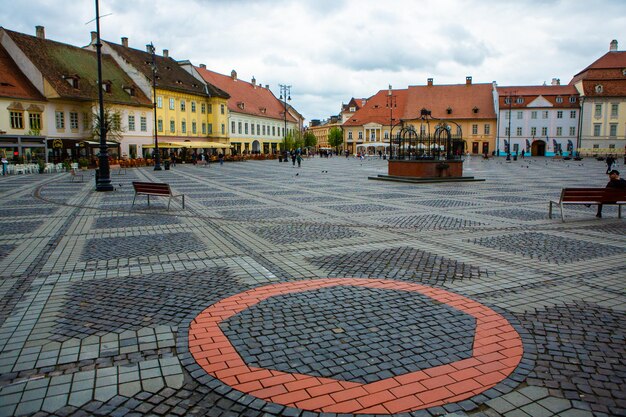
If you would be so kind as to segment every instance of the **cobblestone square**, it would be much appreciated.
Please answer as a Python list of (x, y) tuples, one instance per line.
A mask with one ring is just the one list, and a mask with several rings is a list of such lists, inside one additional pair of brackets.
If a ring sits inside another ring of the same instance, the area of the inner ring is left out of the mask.
[[(548, 199), (557, 199), (563, 187), (603, 187), (607, 181), (604, 164), (587, 157), (579, 163), (529, 157), (522, 163), (472, 158), (465, 162), (465, 174), (486, 180), (472, 183), (408, 184), (373, 181), (367, 177), (386, 173), (386, 161), (378, 159), (310, 158), (299, 168), (273, 160), (203, 166), (179, 165), (165, 172), (133, 167), (126, 175), (112, 175), (113, 193), (95, 193), (92, 180), (73, 184), (68, 173), (0, 176), (0, 416), (235, 416), (348, 417), (355, 415), (512, 417), (517, 416), (626, 416), (626, 218), (618, 219), (616, 207), (605, 206), (602, 219), (595, 218), (595, 207), (565, 207), (566, 220), (548, 218)], [(186, 208), (162, 198), (140, 198), (132, 208), (132, 181), (168, 182), (176, 193), (186, 194)]]

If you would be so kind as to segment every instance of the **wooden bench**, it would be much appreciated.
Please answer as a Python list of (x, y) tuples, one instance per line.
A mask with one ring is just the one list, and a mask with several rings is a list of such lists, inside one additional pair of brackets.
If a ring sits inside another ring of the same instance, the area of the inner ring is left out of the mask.
[(83, 173), (79, 172), (78, 173), (76, 169), (70, 169), (71, 182), (74, 182), (75, 179), (80, 179), (80, 182), (83, 182)]
[(560, 209), (562, 221), (564, 222), (563, 205), (585, 205), (614, 204), (618, 205), (618, 217), (621, 218), (621, 206), (626, 204), (626, 189), (604, 188), (563, 188), (561, 194), (559, 201), (549, 201), (549, 218), (552, 218), (552, 209), (553, 205), (558, 205)]
[(177, 198), (182, 197), (182, 208), (185, 209), (185, 197), (183, 194), (175, 195), (172, 192), (169, 184), (165, 183), (139, 182), (132, 182), (135, 194), (132, 205), (134, 206), (137, 195), (146, 195), (148, 199), (148, 207), (150, 204), (150, 196), (158, 196), (169, 197), (168, 204), (168, 211), (170, 206), (171, 200), (173, 198)]

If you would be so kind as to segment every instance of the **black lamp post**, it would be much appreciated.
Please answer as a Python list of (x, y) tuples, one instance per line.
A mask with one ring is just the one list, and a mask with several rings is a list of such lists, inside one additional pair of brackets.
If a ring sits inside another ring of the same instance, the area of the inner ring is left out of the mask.
[(393, 94), (392, 87), (393, 86), (389, 85), (387, 100), (387, 106), (390, 110), (390, 122), (389, 145), (389, 159), (393, 158), (392, 157), (393, 139), (392, 133), (393, 129), (393, 108), (397, 106), (397, 101), (396, 103), (397, 96)]
[(96, 191), (113, 191), (114, 189), (111, 183), (110, 176), (110, 170), (108, 156), (108, 149), (106, 141), (107, 125), (105, 118), (104, 104), (102, 82), (102, 65), (100, 32), (99, 17), (99, 1), (95, 0), (96, 14), (96, 32), (97, 36), (96, 43), (97, 61), (98, 83), (99, 115), (100, 144), (99, 163), (99, 167), (97, 172)]
[(507, 97), (509, 106), (508, 133), (508, 145), (506, 148), (506, 153), (507, 153), (506, 157), (507, 161), (510, 161), (511, 156), (511, 130), (512, 110), (512, 106), (514, 97), (516, 93), (515, 91), (511, 92), (512, 91), (509, 91)]
[(152, 73), (152, 79), (153, 101), (154, 135), (155, 157), (155, 161), (154, 170), (158, 171), (162, 170), (161, 165), (161, 158), (159, 149), (158, 144), (158, 136), (157, 109), (156, 86), (156, 76), (157, 70), (155, 56), (155, 49), (153, 44), (151, 42), (150, 47), (152, 59), (151, 65)]
[(280, 100), (283, 100), (284, 108), (284, 147), (283, 151), (287, 151), (287, 101), (291, 101), (290, 92), (291, 86), (287, 85), (279, 84), (280, 92)]

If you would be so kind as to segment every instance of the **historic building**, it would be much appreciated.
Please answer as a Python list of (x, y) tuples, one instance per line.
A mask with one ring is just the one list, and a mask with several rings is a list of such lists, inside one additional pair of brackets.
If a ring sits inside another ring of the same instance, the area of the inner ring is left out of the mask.
[(580, 95), (581, 108), (580, 113), (580, 130), (579, 147), (582, 154), (605, 153), (626, 153), (626, 51), (618, 51), (618, 42), (614, 39), (610, 45), (609, 51), (573, 77), (569, 84), (574, 87)]
[[(410, 86), (406, 89), (395, 89), (381, 90), (371, 98), (347, 120), (343, 123), (345, 147), (354, 153), (359, 149), (369, 153), (387, 150), (389, 145), (389, 137), (400, 133), (402, 129), (412, 127), (415, 131), (427, 134), (432, 134), (437, 123), (444, 120), (455, 129), (454, 135), (461, 133), (465, 141), (465, 151), (475, 154), (491, 153), (495, 149), (496, 119), (492, 94), (492, 84), (472, 84), (472, 77), (466, 77), (466, 83), (455, 85), (435, 85), (432, 78), (428, 79), (427, 86)], [(422, 110), (426, 110), (430, 116), (424, 118)]]
[(307, 131), (311, 133), (315, 136), (317, 145), (316, 144), (317, 149), (331, 149), (329, 142), (329, 134), (332, 128), (336, 128), (343, 129), (341, 122), (340, 116), (331, 116), (330, 118), (322, 121), (318, 120), (311, 120), (307, 129)]
[(228, 76), (207, 69), (205, 64), (198, 67), (183, 66), (189, 71), (199, 75), (200, 79), (225, 91), (231, 96), (228, 102), (229, 115), (228, 120), (230, 128), (230, 141), (235, 153), (275, 153), (281, 148), (286, 133), (293, 134), (300, 131), (301, 123), (293, 114), (289, 105), (275, 97), (268, 85), (264, 87), (256, 82), (254, 78), (249, 82), (239, 79), (235, 70)]
[(498, 119), (498, 131), (496, 141), (496, 150), (499, 155), (518, 155), (523, 152), (527, 155), (538, 156), (571, 155), (577, 146), (579, 115), (579, 94), (572, 85), (560, 85), (559, 80), (553, 78), (552, 85), (534, 86), (515, 86), (497, 87), (494, 82), (494, 94)]
[[(156, 127), (158, 139), (162, 148), (179, 148), (181, 144), (190, 149), (214, 149), (225, 154), (230, 147), (228, 120), (228, 94), (220, 89), (197, 79), (180, 66), (177, 61), (170, 57), (168, 50), (164, 50), (162, 55), (154, 54), (151, 45), (147, 45), (145, 50), (130, 48), (128, 38), (124, 37), (121, 44), (103, 41), (103, 52), (110, 55), (129, 75), (143, 93), (156, 102)], [(142, 146), (151, 150), (153, 142), (149, 141), (130, 145), (130, 155), (142, 155)], [(95, 39), (92, 35), (92, 43), (88, 46), (95, 49)], [(153, 69), (156, 76), (156, 81), (153, 87)]]
[[(11, 133), (22, 131), (24, 135), (38, 136), (48, 147), (47, 160), (59, 161), (66, 158), (91, 157), (98, 153), (99, 139), (94, 136), (94, 118), (97, 114), (98, 100), (97, 59), (95, 52), (46, 39), (44, 27), (37, 26), (36, 37), (0, 28), (0, 43), (19, 70), (40, 95), (44, 97), (46, 104), (32, 103), (25, 107), (17, 102), (7, 109), (12, 118)], [(139, 140), (150, 137), (149, 125), (152, 121), (151, 102), (148, 98), (110, 56), (104, 55), (102, 59), (102, 70), (105, 108), (110, 115), (114, 130), (123, 132), (122, 145), (127, 140)], [(110, 141), (112, 155), (119, 153), (119, 143)], [(135, 126), (130, 125), (131, 115), (134, 116)], [(29, 123), (25, 123), (27, 116)]]

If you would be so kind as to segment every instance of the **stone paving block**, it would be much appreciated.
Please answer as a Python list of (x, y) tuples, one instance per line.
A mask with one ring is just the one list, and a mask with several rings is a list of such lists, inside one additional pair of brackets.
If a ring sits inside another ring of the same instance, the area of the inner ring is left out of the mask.
[(85, 390), (72, 390), (69, 396), (68, 404), (76, 407), (80, 407), (93, 399), (93, 389), (87, 389)]
[(44, 400), (41, 408), (42, 410), (50, 413), (54, 413), (59, 409), (67, 405), (69, 398), (69, 394), (55, 395), (48, 394)]

